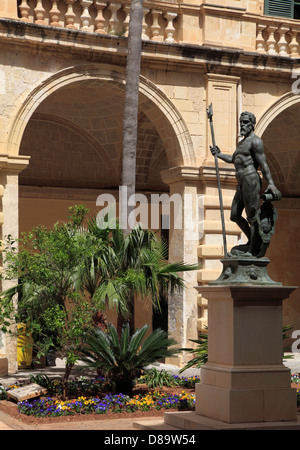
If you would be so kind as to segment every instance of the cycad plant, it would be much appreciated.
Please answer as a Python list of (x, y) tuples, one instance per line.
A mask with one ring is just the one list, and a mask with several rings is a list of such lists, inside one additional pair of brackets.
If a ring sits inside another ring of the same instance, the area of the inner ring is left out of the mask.
[(172, 339), (170, 339), (165, 331), (157, 329), (145, 338), (149, 325), (144, 325), (141, 329), (136, 329), (132, 335), (130, 335), (130, 328), (128, 323), (123, 325), (121, 336), (119, 336), (115, 327), (113, 324), (109, 324), (106, 333), (100, 329), (89, 330), (86, 336), (85, 343), (83, 347), (81, 359), (88, 367), (92, 367), (99, 370), (114, 382), (116, 392), (131, 395), (135, 379), (141, 376), (142, 370), (147, 366), (163, 358), (177, 355), (181, 351), (173, 346), (177, 343)]

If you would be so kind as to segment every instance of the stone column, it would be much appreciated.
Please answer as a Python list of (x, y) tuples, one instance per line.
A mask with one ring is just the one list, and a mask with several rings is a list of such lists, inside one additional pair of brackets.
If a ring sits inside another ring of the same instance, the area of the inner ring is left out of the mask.
[[(183, 262), (187, 264), (198, 264), (197, 249), (199, 240), (197, 210), (199, 179), (199, 168), (189, 167), (175, 167), (161, 173), (163, 181), (170, 186), (170, 194), (171, 205), (170, 224), (169, 247), (169, 262)], [(197, 321), (198, 317), (197, 308), (197, 293), (195, 288), (197, 284), (197, 270), (189, 272), (185, 272), (181, 275), (185, 282), (185, 288), (183, 292), (179, 292), (169, 296), (168, 302), (168, 325), (169, 335), (177, 341), (179, 347), (191, 347), (193, 346), (189, 339), (197, 339), (198, 335), (197, 330)], [(181, 355), (177, 358), (168, 359), (168, 363), (182, 366), (187, 360), (188, 355)], [(174, 199), (174, 208), (172, 205)]]
[[(19, 200), (18, 175), (23, 169), (27, 167), (29, 158), (25, 156), (14, 156), (10, 157), (6, 155), (0, 155), (0, 195), (1, 199), (0, 204), (1, 240), (2, 240), (9, 234), (17, 238), (19, 237), (19, 229), (18, 206)], [(17, 360), (17, 345), (16, 338), (13, 338), (0, 332), (0, 374), (4, 375), (17, 372), (18, 367)], [(9, 281), (3, 280), (1, 290), (5, 290), (14, 285), (15, 281)], [(12, 324), (13, 329), (16, 324)]]

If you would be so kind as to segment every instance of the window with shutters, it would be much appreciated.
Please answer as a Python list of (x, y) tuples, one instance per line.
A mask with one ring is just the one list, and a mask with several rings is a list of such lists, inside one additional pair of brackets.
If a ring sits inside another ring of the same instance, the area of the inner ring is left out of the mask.
[(276, 16), (289, 18), (300, 19), (300, 0), (265, 0), (264, 5), (264, 14), (270, 16)]

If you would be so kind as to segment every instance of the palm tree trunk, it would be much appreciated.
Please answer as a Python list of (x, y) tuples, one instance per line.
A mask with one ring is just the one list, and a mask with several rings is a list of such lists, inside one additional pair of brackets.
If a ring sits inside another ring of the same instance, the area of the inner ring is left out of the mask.
[(122, 171), (122, 186), (127, 186), (127, 198), (122, 201), (121, 220), (122, 228), (129, 233), (128, 218), (128, 198), (135, 193), (136, 173), (137, 127), (138, 129), (138, 107), (139, 85), (141, 59), (142, 41), (143, 0), (131, 0), (130, 15), (128, 42), (128, 49), (126, 71), (125, 101), (124, 108), (123, 131), (123, 148)]
[(129, 301), (129, 314), (130, 312), (129, 320), (130, 332), (131, 336), (134, 332), (135, 328), (135, 296), (133, 295), (131, 295)]
[[(141, 60), (142, 42), (143, 1), (144, 0), (131, 0), (127, 58), (126, 73), (125, 101), (124, 106), (123, 133), (123, 148), (122, 171), (122, 186), (127, 187), (127, 199), (123, 198), (121, 204), (122, 205), (120, 213), (121, 217), (121, 225), (125, 233), (130, 233), (130, 228), (128, 222), (128, 215), (131, 209), (128, 205), (128, 200), (131, 195), (135, 194), (136, 174), (137, 131), (138, 127), (138, 108), (139, 84)], [(131, 321), (131, 329), (134, 328), (134, 301), (130, 301), (129, 306)]]
[(62, 397), (63, 401), (64, 401), (69, 398), (69, 379), (72, 369), (74, 365), (73, 363), (66, 363), (65, 371), (63, 381), (63, 390)]
[(127, 301), (128, 304), (129, 316), (128, 318), (124, 318), (120, 312), (118, 312), (117, 323), (117, 332), (120, 339), (122, 332), (122, 331), (124, 324), (128, 322), (130, 328), (130, 332), (131, 336), (134, 333), (135, 329), (135, 297), (134, 295), (130, 295)]

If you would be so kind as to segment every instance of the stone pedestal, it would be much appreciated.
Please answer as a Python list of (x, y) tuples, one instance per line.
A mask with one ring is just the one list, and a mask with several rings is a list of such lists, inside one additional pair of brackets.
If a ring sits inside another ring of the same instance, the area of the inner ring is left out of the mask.
[[(208, 419), (215, 424), (215, 428), (224, 428), (223, 424), (232, 425), (251, 423), (264, 428), (267, 422), (271, 427), (273, 423), (297, 424), (296, 390), (292, 389), (290, 370), (283, 365), (282, 360), (283, 345), (282, 338), (282, 302), (297, 288), (280, 286), (224, 285), (198, 287), (200, 292), (208, 301), (208, 361), (201, 369), (201, 383), (196, 386), (196, 409), (193, 415), (197, 419), (192, 429), (203, 429), (203, 423)], [(167, 424), (172, 424), (171, 416), (169, 415)], [(178, 417), (174, 417), (178, 424)]]

